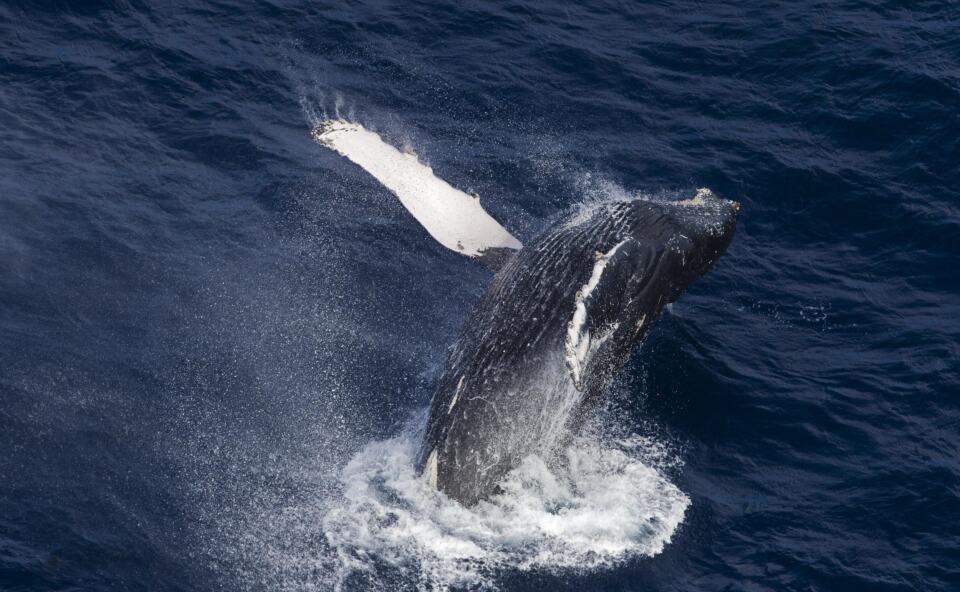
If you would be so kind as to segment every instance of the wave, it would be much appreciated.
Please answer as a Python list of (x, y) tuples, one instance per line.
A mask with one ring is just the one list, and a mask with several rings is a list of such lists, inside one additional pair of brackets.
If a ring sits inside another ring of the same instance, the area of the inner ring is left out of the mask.
[(664, 476), (664, 463), (671, 455), (663, 444), (641, 435), (606, 443), (595, 435), (578, 436), (551, 458), (529, 457), (501, 483), (502, 493), (468, 509), (429, 486), (414, 470), (417, 436), (409, 432), (399, 437), (369, 444), (352, 458), (341, 473), (342, 494), (328, 508), (321, 522), (325, 538), (340, 560), (338, 580), (342, 583), (356, 573), (372, 573), (387, 564), (426, 589), (446, 589), (452, 586), (493, 587), (493, 575), (500, 570), (589, 570), (611, 567), (633, 558), (659, 554), (682, 522), (690, 499)]

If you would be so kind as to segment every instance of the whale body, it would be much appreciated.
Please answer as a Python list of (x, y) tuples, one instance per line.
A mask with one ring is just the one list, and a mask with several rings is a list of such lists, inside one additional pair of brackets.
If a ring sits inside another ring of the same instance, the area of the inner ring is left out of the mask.
[(401, 153), (356, 123), (327, 122), (313, 133), (318, 141), (353, 160), (391, 189), (429, 232), (449, 248), (479, 259), (496, 271), (486, 291), (470, 315), (450, 353), (433, 394), (417, 467), (432, 486), (465, 505), (472, 505), (496, 492), (498, 483), (529, 454), (547, 454), (586, 403), (602, 395), (666, 304), (673, 302), (689, 284), (709, 270), (730, 244), (735, 230), (738, 205), (701, 188), (689, 199), (674, 201), (641, 198), (584, 205), (560, 217), (525, 247), (480, 208), (479, 201), (438, 180), (415, 156)]

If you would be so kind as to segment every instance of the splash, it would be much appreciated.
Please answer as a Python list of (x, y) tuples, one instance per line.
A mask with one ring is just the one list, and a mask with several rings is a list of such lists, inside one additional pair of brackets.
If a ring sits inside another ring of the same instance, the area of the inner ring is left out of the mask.
[(430, 487), (414, 470), (416, 436), (405, 435), (368, 445), (349, 462), (342, 472), (342, 495), (329, 508), (321, 523), (326, 540), (340, 559), (340, 583), (357, 573), (373, 573), (387, 565), (401, 573), (404, 580), (416, 580), (420, 589), (443, 589), (465, 586), (493, 589), (494, 575), (501, 570), (591, 570), (611, 567), (629, 559), (660, 554), (681, 522), (690, 499), (666, 479), (661, 466), (668, 454), (655, 440), (636, 437), (605, 444), (586, 436), (574, 440), (550, 460), (531, 455), (503, 480), (501, 494), (467, 509)]

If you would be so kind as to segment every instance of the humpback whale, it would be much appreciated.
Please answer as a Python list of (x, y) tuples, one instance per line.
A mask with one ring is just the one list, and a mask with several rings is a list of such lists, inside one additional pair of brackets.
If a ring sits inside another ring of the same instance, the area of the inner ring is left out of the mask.
[(468, 507), (497, 492), (499, 481), (528, 455), (548, 453), (583, 406), (601, 396), (666, 304), (672, 303), (692, 281), (705, 274), (725, 251), (733, 237), (739, 205), (702, 188), (684, 200), (637, 198), (586, 205), (560, 216), (526, 247), (483, 210), (477, 197), (463, 193), (439, 178), (413, 154), (401, 152), (358, 123), (331, 119), (313, 129), (314, 139), (359, 165), (392, 191), (426, 230), (444, 246), (478, 260), (495, 272), (485, 293), (471, 313), (449, 355), (433, 395), (418, 459), (418, 468), (429, 484)]

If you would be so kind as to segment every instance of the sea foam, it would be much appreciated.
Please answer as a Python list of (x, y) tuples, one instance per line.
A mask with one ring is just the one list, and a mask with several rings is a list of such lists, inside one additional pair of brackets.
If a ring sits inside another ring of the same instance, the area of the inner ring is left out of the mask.
[(632, 558), (655, 555), (662, 551), (682, 521), (690, 499), (664, 476), (661, 464), (667, 452), (654, 440), (637, 436), (611, 443), (585, 436), (575, 439), (550, 460), (531, 455), (501, 483), (502, 493), (467, 509), (429, 486), (415, 471), (416, 436), (408, 434), (367, 445), (342, 469), (342, 494), (328, 508), (321, 522), (325, 537), (340, 559), (341, 582), (353, 572), (374, 572), (385, 563), (420, 582), (423, 589), (444, 589), (461, 586), (495, 588), (495, 573), (502, 570), (591, 570), (614, 566)]

